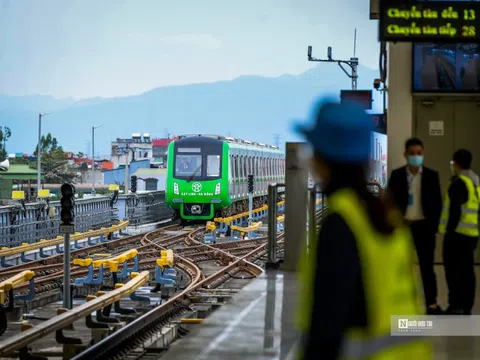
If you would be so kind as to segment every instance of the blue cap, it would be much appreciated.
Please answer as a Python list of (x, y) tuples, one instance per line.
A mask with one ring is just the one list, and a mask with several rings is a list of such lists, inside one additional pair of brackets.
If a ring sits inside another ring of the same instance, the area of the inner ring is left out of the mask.
[(316, 152), (323, 156), (328, 160), (345, 163), (363, 163), (368, 162), (370, 156), (371, 146), (371, 133), (374, 129), (373, 122), (370, 116), (359, 106), (351, 103), (343, 104), (326, 99), (322, 99), (317, 102), (313, 108), (312, 118), (316, 121), (313, 127), (302, 124), (296, 124), (296, 130), (304, 135)]

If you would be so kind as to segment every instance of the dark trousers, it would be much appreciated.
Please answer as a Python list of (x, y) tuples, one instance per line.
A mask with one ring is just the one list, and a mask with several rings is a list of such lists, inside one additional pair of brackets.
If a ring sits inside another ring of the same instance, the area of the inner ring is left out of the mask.
[(420, 268), (423, 285), (426, 306), (437, 304), (437, 289), (436, 276), (434, 270), (434, 256), (436, 241), (436, 229), (432, 230), (427, 221), (421, 220), (412, 223), (410, 226), (415, 245)]
[(474, 304), (476, 285), (476, 280), (474, 268), (474, 250), (476, 249), (478, 238), (465, 236), (455, 233), (447, 233), (444, 238), (443, 255), (446, 278), (449, 291), (448, 297), (449, 299), (449, 306), (453, 309), (463, 310), (464, 314), (470, 314)]

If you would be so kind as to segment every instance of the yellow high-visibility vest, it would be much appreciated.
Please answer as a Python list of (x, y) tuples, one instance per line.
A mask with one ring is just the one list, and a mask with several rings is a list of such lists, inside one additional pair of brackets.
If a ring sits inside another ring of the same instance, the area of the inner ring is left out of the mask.
[[(478, 214), (480, 203), (480, 192), (479, 187), (476, 186), (470, 178), (464, 175), (459, 175), (458, 178), (464, 182), (468, 192), (468, 199), (466, 203), (461, 206), (461, 215), (460, 220), (455, 230), (456, 233), (472, 237), (479, 237), (478, 220)], [(441, 233), (446, 233), (446, 228), (448, 223), (450, 206), (451, 201), (448, 192), (448, 186), (447, 189), (443, 209), (438, 230)]]
[[(362, 203), (354, 191), (349, 189), (342, 189), (329, 196), (329, 214), (337, 213), (343, 218), (355, 237), (360, 259), (365, 296), (367, 323), (367, 328), (349, 328), (344, 338), (341, 359), (396, 360), (429, 360), (434, 358), (430, 342), (423, 337), (413, 336), (391, 336), (391, 316), (411, 316), (422, 315), (422, 298), (420, 294), (414, 263), (415, 253), (410, 232), (407, 227), (399, 227), (389, 236), (381, 235), (374, 229)], [(313, 305), (313, 290), (316, 267), (316, 244), (311, 244), (309, 255), (300, 263), (300, 290), (303, 298), (299, 308), (297, 327), (306, 334), (310, 327), (310, 322)], [(323, 296), (329, 296), (327, 288)], [(303, 358), (300, 352), (299, 359)]]

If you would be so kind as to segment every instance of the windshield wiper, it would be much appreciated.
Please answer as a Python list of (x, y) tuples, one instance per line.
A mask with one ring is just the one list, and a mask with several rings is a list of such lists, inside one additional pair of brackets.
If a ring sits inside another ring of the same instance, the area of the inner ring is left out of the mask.
[(191, 181), (195, 176), (199, 169), (200, 170), (202, 166), (202, 165), (201, 163), (189, 178), (187, 181), (187, 183)]

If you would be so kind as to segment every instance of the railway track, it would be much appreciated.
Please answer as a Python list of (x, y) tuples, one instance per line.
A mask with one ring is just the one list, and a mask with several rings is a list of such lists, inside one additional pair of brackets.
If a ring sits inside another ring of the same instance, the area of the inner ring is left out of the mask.
[[(212, 274), (205, 276), (206, 270), (203, 265), (202, 268), (186, 257), (175, 255), (175, 266), (188, 276), (189, 285), (171, 300), (153, 309), (162, 309), (166, 311), (160, 318), (169, 319), (173, 313), (181, 314), (188, 310), (191, 303), (187, 298), (179, 302), (179, 297), (200, 289), (199, 283), (207, 289), (213, 289), (219, 287), (237, 276), (242, 277), (246, 280), (259, 275), (263, 270), (255, 264), (246, 262), (246, 257), (238, 257), (223, 250), (228, 249), (233, 252), (245, 251), (245, 246), (250, 247), (259, 242), (265, 242), (266, 238), (255, 240), (244, 240), (241, 245), (236, 246), (228, 244), (203, 245), (194, 238), (203, 229), (190, 229), (187, 234), (167, 236), (162, 231), (155, 231), (144, 237), (139, 249), (148, 249), (155, 248), (155, 251), (139, 252), (145, 257), (140, 260), (140, 270), (147, 268), (146, 264), (155, 267), (155, 262), (158, 257), (160, 249), (167, 249), (173, 244), (183, 243), (184, 248), (180, 251), (187, 252), (190, 256), (197, 255), (196, 262), (206, 264), (211, 272), (212, 262), (218, 265), (216, 271)], [(7, 339), (0, 344), (0, 356), (19, 349), (18, 341), (30, 344), (34, 341), (42, 339), (44, 335), (38, 334), (32, 337), (25, 337), (14, 335), (11, 339)], [(54, 280), (61, 280), (61, 271), (53, 274), (37, 278), (37, 283), (42, 283)], [(72, 271), (72, 278), (82, 275), (85, 271)], [(55, 324), (44, 323), (44, 325), (51, 332)], [(194, 244), (190, 249), (189, 244)], [(261, 249), (266, 245), (260, 245)], [(153, 255), (149, 259), (147, 255)], [(207, 256), (203, 253), (208, 252)]]
[[(63, 255), (56, 255), (45, 259), (41, 259), (0, 270), (0, 281), (3, 281), (23, 270), (30, 270), (35, 272), (35, 295), (62, 288), (63, 266)], [(155, 249), (155, 243), (147, 244), (142, 244), (144, 234), (141, 234), (111, 241), (86, 248), (72, 251), (71, 256), (72, 260), (78, 258), (87, 258), (93, 256), (94, 254), (107, 253), (115, 255), (131, 249), (137, 249), (139, 253), (140, 265), (140, 270), (152, 270), (155, 266), (155, 262), (159, 255), (158, 251), (153, 251)], [(178, 225), (171, 225), (156, 230), (152, 232), (156, 237), (156, 242), (161, 243), (167, 247), (179, 242), (183, 242), (184, 237), (188, 234), (188, 231), (181, 231), (182, 227)], [(88, 269), (75, 266), (71, 266), (71, 280), (83, 277), (88, 273)], [(20, 295), (28, 292), (28, 283), (16, 288), (14, 293)], [(105, 268), (104, 276), (109, 277), (109, 271)]]
[[(229, 285), (232, 281), (243, 282), (244, 286), (249, 280), (258, 276), (263, 272), (261, 265), (265, 261), (266, 253), (267, 237), (212, 244), (207, 245), (197, 239), (202, 232), (202, 228), (185, 229), (177, 225), (172, 225), (151, 232), (145, 235), (139, 235), (117, 240), (72, 252), (72, 258), (82, 258), (103, 252), (117, 253), (134, 248), (138, 249), (140, 270), (153, 270), (160, 250), (174, 249), (175, 267), (187, 278), (185, 283), (171, 299), (163, 303), (156, 304), (153, 308), (99, 342), (83, 349), (74, 359), (149, 359), (149, 347), (162, 332), (162, 328), (182, 316), (192, 311), (200, 299), (230, 296), (237, 291)], [(63, 274), (63, 259), (61, 255), (10, 268), (0, 271), (0, 278), (4, 278), (21, 269), (28, 269), (36, 271), (36, 291), (40, 293), (60, 287)], [(52, 333), (54, 327), (59, 325), (47, 321), (43, 332), (33, 332), (32, 337), (20, 336), (15, 335), (0, 342), (0, 357), (18, 355), (17, 351), (45, 337), (46, 333)], [(72, 267), (72, 279), (85, 276), (87, 269)], [(283, 252), (283, 232), (278, 237), (277, 252)], [(43, 351), (34, 351), (40, 355)], [(36, 264), (37, 270), (31, 266)], [(107, 270), (104, 275), (108, 276)]]
[[(145, 359), (149, 357), (148, 344), (152, 344), (162, 335), (162, 329), (173, 320), (187, 314), (193, 310), (196, 302), (195, 298), (200, 294), (205, 293), (213, 297), (217, 295), (211, 290), (216, 290), (227, 284), (229, 280), (241, 278), (244, 273), (245, 283), (252, 278), (259, 276), (264, 271), (261, 267), (251, 261), (259, 258), (266, 247), (266, 237), (250, 240), (237, 241), (246, 243), (237, 246), (224, 244), (206, 245), (195, 239), (195, 234), (188, 234), (186, 243), (191, 247), (186, 247), (184, 251), (189, 256), (207, 253), (209, 256), (197, 260), (197, 267), (199, 262), (218, 261), (221, 265), (220, 269), (207, 276), (202, 281), (200, 277), (195, 277), (187, 288), (163, 304), (153, 309), (98, 343), (90, 347), (75, 357), (74, 360), (87, 359)], [(234, 255), (236, 250), (245, 251), (249, 246), (254, 246), (254, 249), (243, 255)], [(182, 250), (176, 250), (176, 261), (190, 261), (185, 257), (179, 254)], [(280, 242), (283, 237), (283, 233), (279, 234)], [(264, 243), (255, 246), (255, 242)]]

